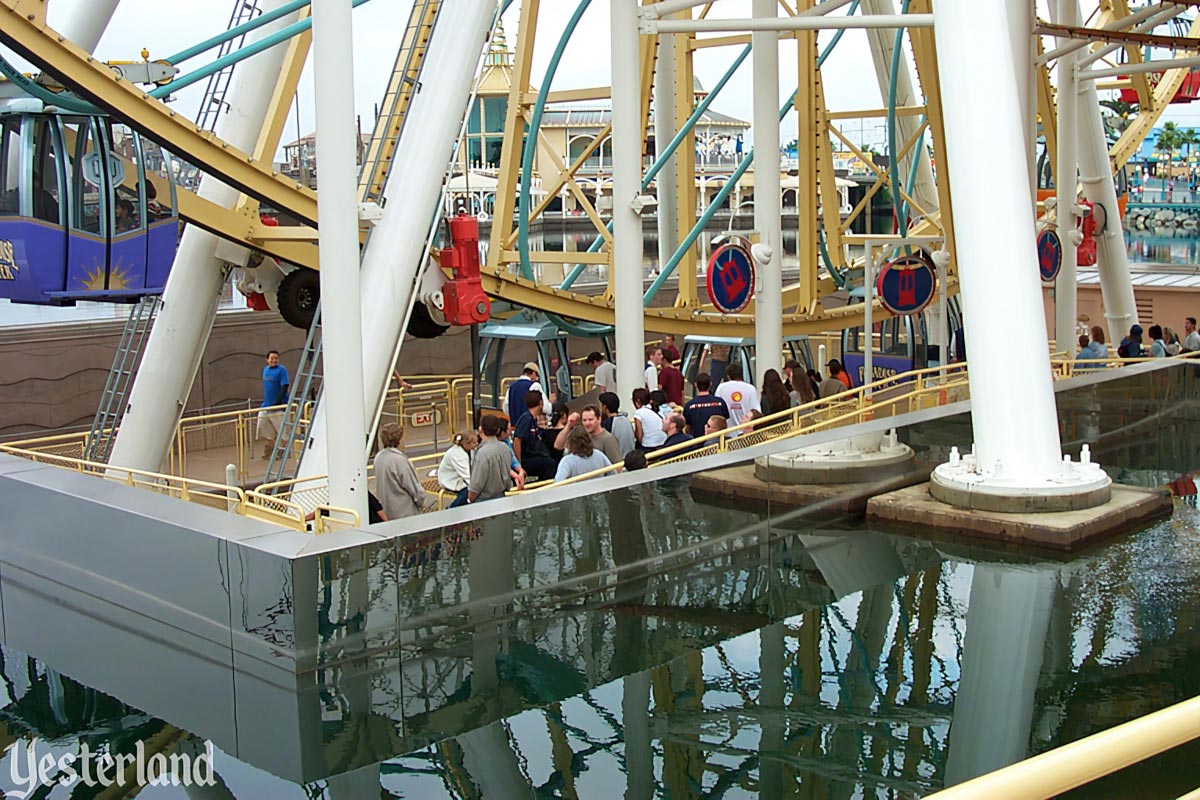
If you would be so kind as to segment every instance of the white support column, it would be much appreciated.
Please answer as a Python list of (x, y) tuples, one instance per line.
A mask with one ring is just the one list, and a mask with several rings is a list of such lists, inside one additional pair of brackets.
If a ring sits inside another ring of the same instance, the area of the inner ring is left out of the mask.
[[(676, 36), (667, 35), (659, 38), (654, 88), (654, 122), (656, 153), (660, 156), (676, 134), (674, 70), (676, 49)], [(677, 159), (673, 156), (664, 163), (655, 179), (657, 188), (657, 221), (659, 270), (667, 263), (677, 248)]]
[(94, 52), (119, 4), (120, 0), (56, 0), (47, 6), (47, 20), (50, 27), (90, 54)]
[(1035, 19), (1033, 2), (1018, 1), (1007, 4), (1017, 91), (1022, 112), (1021, 116), (1026, 148), (1025, 152), (1028, 165), (1031, 204), (1036, 208), (1036, 150), (1037, 128), (1036, 123), (1037, 103), (1034, 61), (1035, 56), (1033, 30)]
[(366, 440), (361, 324), (356, 158), (357, 152), (354, 100), (352, 0), (314, 0), (312, 4), (316, 119), (316, 158), (321, 181), (318, 209), (321, 302), (325, 386), (324, 401), (331, 434), (326, 440), (329, 469), (329, 498), (332, 505), (356, 511), (364, 525), (367, 520), (367, 494), (363, 444)]
[[(867, 29), (866, 34), (870, 47), (884, 108), (889, 94), (891, 74), (891, 64), (895, 41), (895, 31), (887, 29)], [(905, 181), (908, 176), (912, 157), (918, 157), (917, 175), (913, 187), (912, 197), (921, 207), (929, 211), (937, 210), (939, 204), (936, 184), (926, 152), (922, 150), (902, 159), (899, 164), (900, 174)], [(898, 108), (915, 106), (923, 104), (915, 93), (907, 59), (902, 55), (897, 75), (896, 104)], [(911, 139), (918, 129), (918, 118), (904, 114), (896, 119), (896, 128), (899, 148)], [(861, 13), (869, 15), (893, 15), (896, 9), (893, 0), (862, 0)], [(927, 145), (931, 142), (927, 134), (923, 142)]]
[(1079, 158), (1082, 188), (1088, 201), (1104, 207), (1106, 214), (1105, 229), (1096, 236), (1098, 270), (1109, 339), (1115, 346), (1128, 332), (1132, 325), (1139, 322), (1129, 265), (1122, 219), (1120, 213), (1098, 98), (1094, 82), (1084, 81), (1079, 94)]
[(619, 395), (626, 404), (634, 389), (644, 384), (644, 332), (641, 219), (631, 204), (640, 193), (642, 140), (639, 123), (640, 83), (638, 51), (638, 0), (612, 0), (611, 11), (613, 183), (613, 241), (612, 254), (614, 271), (616, 360)]
[[(958, 271), (963, 301), (976, 458), (937, 467), (930, 490), (945, 502), (976, 502), (976, 496), (1065, 498), (1094, 492), (1098, 501), (1109, 483), (1098, 468), (1079, 469), (1079, 480), (1064, 481), (1056, 407), (1044, 330), (1044, 315), (1036, 252), (1034, 216), (1029, 202), (1019, 95), (1010, 76), (1014, 75), (1005, 0), (942, 0), (935, 7), (935, 32), (946, 128), (953, 131), (945, 157), (953, 199)], [(1022, 386), (1022, 403), (1012, 403), (1011, 387)]]
[[(218, 238), (190, 224), (184, 231), (163, 296), (161, 308), (153, 325), (109, 462), (118, 466), (157, 471), (167, 456), (179, 417), (185, 406), (212, 327), (225, 278), (220, 261), (215, 256)], [(275, 46), (234, 69), (227, 112), (217, 124), (218, 138), (247, 153), (252, 150), (263, 125), (287, 49)], [(213, 178), (204, 177), (198, 192), (199, 196), (230, 209), (238, 201), (239, 191)], [(296, 21), (298, 15), (288, 15), (249, 34), (248, 41), (257, 41)], [(264, 0), (261, 7), (265, 13), (284, 5), (284, 0)]]
[[(497, 7), (497, 0), (477, 0), (471, 3), (443, 3), (424, 58), (422, 90), (413, 96), (384, 191), (383, 215), (375, 227), (361, 259), (361, 340), (369, 345), (363, 351), (364, 419), (372, 422), (392, 373), (393, 358), (398, 352), (424, 265), (422, 259), (433, 216), (439, 212), (438, 204), (447, 167), (451, 161), (476, 72)], [(315, 410), (307, 448), (297, 473), (301, 478), (330, 474), (326, 455), (329, 415), (323, 402)], [(364, 461), (367, 443), (360, 441)]]
[[(753, 62), (753, 125), (754, 147), (753, 163), (755, 180), (754, 218), (763, 248), (756, 248), (754, 261), (758, 271), (757, 287), (755, 298), (756, 374), (753, 379), (756, 385), (762, 386), (764, 372), (769, 369), (779, 370), (782, 351), (782, 260), (783, 247), (780, 188), (779, 69), (778, 33), (761, 30), (752, 34)], [(772, 18), (777, 16), (778, 0), (753, 0), (752, 13), (755, 18)]]
[[(1078, 113), (1076, 67), (1077, 52), (1069, 52), (1060, 57), (1057, 63), (1057, 147), (1056, 186), (1058, 230), (1062, 245), (1062, 266), (1055, 282), (1055, 350), (1074, 353), (1076, 336), (1077, 296), (1076, 274), (1077, 268), (1076, 218), (1073, 212), (1077, 198), (1077, 169), (1076, 152), (1078, 139), (1077, 128)], [(1077, 0), (1058, 0), (1058, 18), (1061, 25), (1075, 26)], [(1067, 43), (1067, 39), (1059, 39), (1059, 45)]]

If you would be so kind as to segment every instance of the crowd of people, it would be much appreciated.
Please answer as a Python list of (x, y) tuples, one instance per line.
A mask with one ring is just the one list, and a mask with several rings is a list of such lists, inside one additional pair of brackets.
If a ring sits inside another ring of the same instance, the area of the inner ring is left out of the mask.
[[(1139, 324), (1132, 325), (1129, 332), (1118, 345), (1116, 355), (1120, 358), (1158, 358), (1178, 355), (1182, 353), (1200, 352), (1200, 334), (1197, 330), (1196, 317), (1186, 317), (1183, 323), (1184, 334), (1182, 339), (1172, 327), (1153, 324), (1146, 330)], [(1079, 349), (1075, 358), (1076, 363), (1085, 364), (1089, 362), (1106, 360), (1110, 358), (1104, 330), (1099, 326), (1092, 326), (1089, 334), (1081, 334), (1078, 341)]]
[[(596, 351), (585, 360), (594, 371), (597, 400), (571, 412), (566, 403), (571, 399), (570, 370), (552, 359), (554, 393), (544, 390), (537, 363), (526, 363), (507, 391), (505, 413), (483, 414), (478, 429), (458, 433), (436, 469), (437, 485), (454, 497), (450, 508), (490, 500), (534, 481), (565, 481), (616, 465), (629, 471), (646, 467), (648, 453), (667, 447), (686, 453), (688, 443), (761, 417), (846, 391), (854, 382), (836, 359), (829, 361), (827, 377), (790, 359), (779, 370), (767, 370), (761, 388), (745, 381), (741, 363), (721, 361), (721, 352), (711, 354), (714, 371), (719, 370), (720, 379), (701, 371), (692, 382), (692, 397), (685, 399), (685, 380), (677, 365), (680, 355), (671, 338), (646, 350), (645, 385), (633, 389), (625, 412), (616, 391), (616, 368)], [(434, 503), (403, 449), (404, 425), (395, 421), (380, 428), (378, 452), (374, 458), (375, 490), (369, 497), (370, 522), (400, 519), (428, 511)], [(264, 409), (285, 401), (289, 390), (287, 373), (272, 350), (263, 371)], [(272, 421), (261, 417), (259, 439), (273, 441)]]

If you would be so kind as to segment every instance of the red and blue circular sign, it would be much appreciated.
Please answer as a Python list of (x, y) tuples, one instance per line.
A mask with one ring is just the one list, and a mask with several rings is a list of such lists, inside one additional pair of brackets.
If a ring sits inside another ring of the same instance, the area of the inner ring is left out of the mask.
[(729, 243), (718, 248), (710, 258), (707, 273), (707, 287), (710, 299), (714, 306), (723, 313), (739, 313), (749, 304), (753, 292), (755, 273), (749, 249), (739, 243)]
[(1043, 282), (1050, 282), (1054, 281), (1061, 268), (1063, 257), (1063, 250), (1060, 237), (1054, 229), (1046, 228), (1037, 235), (1037, 251), (1040, 275)]
[(896, 315), (912, 315), (920, 312), (933, 300), (936, 290), (936, 270), (925, 255), (908, 255), (896, 259), (886, 264), (881, 271), (876, 284), (877, 294), (884, 308)]

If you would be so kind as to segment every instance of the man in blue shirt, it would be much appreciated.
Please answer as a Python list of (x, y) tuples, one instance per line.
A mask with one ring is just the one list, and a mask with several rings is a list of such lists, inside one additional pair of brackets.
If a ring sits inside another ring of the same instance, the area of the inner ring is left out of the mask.
[(279, 363), (279, 352), (272, 349), (267, 355), (266, 364), (262, 371), (263, 401), (257, 420), (256, 439), (263, 442), (263, 458), (268, 459), (282, 424), (283, 414), (282, 410), (267, 410), (286, 403), (290, 386), (290, 379), (286, 368)]
[(530, 390), (537, 388), (540, 392), (540, 387), (533, 386), (538, 378), (538, 367), (534, 362), (529, 362), (524, 365), (522, 375), (515, 380), (510, 386), (507, 393), (507, 410), (510, 420), (516, 421), (526, 411), (525, 396)]
[(711, 394), (711, 380), (708, 373), (700, 373), (696, 378), (694, 384), (696, 391), (695, 396), (684, 405), (683, 414), (692, 437), (697, 437), (703, 435), (707, 420), (713, 415), (717, 415), (728, 418), (729, 414), (728, 406), (724, 400)]

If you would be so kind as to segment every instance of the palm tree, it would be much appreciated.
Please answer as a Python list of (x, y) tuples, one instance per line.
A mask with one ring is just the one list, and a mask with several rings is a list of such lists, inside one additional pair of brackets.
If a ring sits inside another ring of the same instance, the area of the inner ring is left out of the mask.
[(1169, 168), (1174, 159), (1175, 153), (1183, 143), (1183, 133), (1174, 122), (1168, 120), (1158, 134), (1154, 150), (1166, 153)]
[(1194, 146), (1200, 143), (1200, 135), (1193, 127), (1183, 130), (1180, 136), (1180, 145), (1186, 148), (1184, 158), (1190, 162), (1191, 151)]

